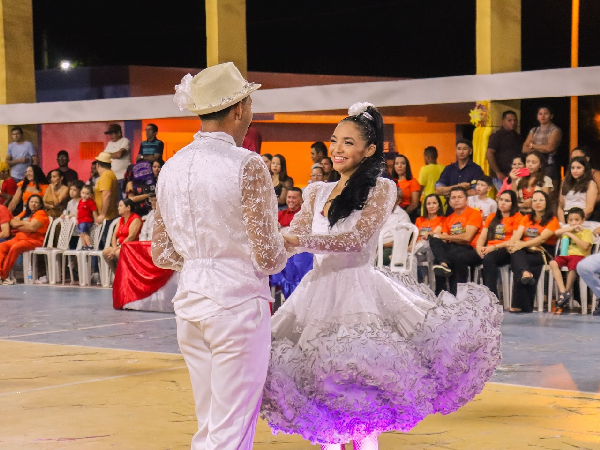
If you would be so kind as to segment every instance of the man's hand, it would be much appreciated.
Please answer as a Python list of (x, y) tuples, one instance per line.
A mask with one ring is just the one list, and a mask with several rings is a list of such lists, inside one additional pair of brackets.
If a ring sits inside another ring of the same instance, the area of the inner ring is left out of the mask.
[(101, 224), (105, 218), (105, 215), (101, 214), (99, 214), (96, 218), (95, 222), (98, 224)]
[(299, 246), (299, 237), (297, 236), (287, 235), (283, 234), (285, 247), (287, 249), (291, 249), (295, 248)]
[(508, 177), (504, 174), (500, 172), (496, 172), (496, 176), (498, 179), (503, 181), (503, 180), (507, 178)]

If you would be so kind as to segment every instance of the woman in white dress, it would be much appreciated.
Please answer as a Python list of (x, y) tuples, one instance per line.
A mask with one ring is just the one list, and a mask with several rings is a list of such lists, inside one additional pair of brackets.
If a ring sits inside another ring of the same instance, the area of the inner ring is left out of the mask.
[(379, 177), (384, 167), (382, 117), (372, 105), (363, 103), (351, 106), (348, 118), (341, 121), (332, 135), (330, 148), (334, 167), (342, 176), (338, 183), (312, 183), (305, 189), (302, 209), (294, 218), (285, 238), (288, 248), (315, 253), (314, 269), (307, 274), (291, 296), (272, 318), (272, 351), (261, 411), (274, 432), (296, 433), (326, 449), (342, 449), (344, 443), (353, 440), (355, 449), (377, 449), (377, 434), (392, 430), (408, 431), (428, 414), (453, 412), (479, 393), (501, 360), (499, 329), (502, 313), (495, 297), (484, 286), (462, 285), (456, 298), (445, 292), (438, 299), (425, 285), (419, 285), (410, 276), (396, 277), (375, 269), (373, 264), (379, 233), (396, 202), (396, 187), (392, 181)]

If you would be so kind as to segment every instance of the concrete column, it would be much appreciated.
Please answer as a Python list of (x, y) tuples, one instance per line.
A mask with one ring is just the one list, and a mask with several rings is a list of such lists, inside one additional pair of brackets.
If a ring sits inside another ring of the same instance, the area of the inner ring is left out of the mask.
[[(23, 103), (36, 103), (33, 33), (32, 4), (31, 0), (0, 0), (0, 104)], [(0, 125), (0, 159), (4, 160), (9, 142), (11, 142), (10, 133), (11, 126)], [(30, 141), (37, 147), (38, 139), (36, 125), (24, 126), (25, 139)]]
[(247, 78), (247, 56), (246, 33), (246, 0), (205, 0), (206, 18), (207, 50), (207, 67), (230, 61), (234, 63), (243, 75)]

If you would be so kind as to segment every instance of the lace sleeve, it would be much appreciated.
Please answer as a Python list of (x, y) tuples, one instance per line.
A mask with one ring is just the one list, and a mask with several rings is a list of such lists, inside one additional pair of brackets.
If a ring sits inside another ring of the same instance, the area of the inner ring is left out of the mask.
[(299, 236), (300, 247), (312, 253), (356, 252), (361, 251), (372, 236), (385, 222), (391, 213), (395, 203), (397, 194), (395, 185), (392, 181), (379, 178), (376, 186), (371, 191), (360, 217), (352, 231), (328, 235), (316, 235), (314, 234)]
[(157, 205), (154, 217), (154, 223), (151, 248), (152, 252), (152, 258), (155, 265), (160, 268), (181, 271), (184, 262), (183, 258), (174, 248), (171, 240), (165, 228), (164, 222), (162, 218), (158, 204)]
[(303, 202), (300, 211), (295, 214), (289, 228), (285, 234), (295, 236), (306, 236), (311, 234), (314, 210), (314, 204), (319, 186), (325, 184), (321, 182), (319, 183), (311, 183), (302, 192)]
[(278, 273), (284, 268), (287, 261), (283, 238), (278, 229), (277, 210), (277, 203), (270, 175), (264, 163), (259, 156), (249, 158), (247, 163), (243, 166), (241, 175), (242, 195), (242, 214), (250, 244), (253, 264), (258, 271), (267, 275)]

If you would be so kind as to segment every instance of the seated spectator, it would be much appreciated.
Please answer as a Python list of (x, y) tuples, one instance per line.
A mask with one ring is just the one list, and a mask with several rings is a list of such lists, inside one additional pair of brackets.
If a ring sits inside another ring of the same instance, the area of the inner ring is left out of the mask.
[(399, 187), (397, 190), (397, 200), (392, 212), (386, 221), (381, 231), (383, 235), (383, 266), (389, 266), (394, 243), (392, 230), (397, 224), (406, 223), (411, 223), (410, 219), (406, 211), (399, 206), (402, 196), (402, 191)]
[(87, 183), (86, 184), (90, 185), (94, 191), (96, 189), (96, 185), (100, 177), (97, 166), (97, 162), (95, 159), (91, 164), (91, 168), (90, 177)]
[(393, 173), (394, 167), (395, 158), (398, 156), (398, 153), (394, 151), (385, 151), (384, 149), (384, 152), (386, 167), (383, 172), (381, 176), (387, 179), (394, 180), (392, 173)]
[(98, 216), (98, 210), (95, 202), (92, 198), (92, 189), (88, 186), (84, 186), (81, 190), (81, 199), (77, 206), (77, 229), (80, 235), (82, 243), (81, 250), (91, 250), (93, 249), (90, 237), (90, 231)]
[(161, 170), (164, 164), (164, 162), (161, 158), (157, 158), (152, 164), (152, 171), (154, 179), (154, 184), (156, 185), (157, 180)]
[[(557, 307), (564, 308), (572, 297), (571, 291), (576, 277), (576, 270), (578, 263), (586, 257), (590, 255), (593, 244), (593, 235), (591, 230), (582, 227), (585, 217), (584, 210), (578, 207), (574, 207), (568, 211), (568, 224), (555, 232), (556, 236), (560, 237), (564, 240), (567, 239), (569, 243), (565, 255), (562, 249), (562, 244), (560, 255), (555, 257), (549, 264), (558, 287), (558, 292)], [(564, 283), (561, 268), (568, 267), (567, 281), (566, 286)]]
[(155, 220), (155, 213), (157, 201), (154, 193), (149, 199), (150, 204), (152, 209), (150, 211), (143, 219), (143, 223), (140, 234), (139, 239), (141, 241), (151, 241)]
[(511, 190), (506, 190), (498, 197), (498, 210), (493, 214), (489, 215), (485, 221), (480, 235), (476, 247), (477, 252), (482, 259), (484, 284), (498, 297), (497, 285), (498, 275), (498, 269), (503, 266), (510, 264), (511, 256), (508, 247), (513, 234), (519, 227), (523, 217), (518, 208), (518, 200), (515, 192)]
[(10, 168), (6, 162), (0, 162), (0, 181), (2, 181), (0, 188), (0, 205), (8, 206), (10, 203), (17, 190), (17, 183), (10, 175)]
[(333, 169), (333, 165), (331, 157), (324, 157), (321, 162), (321, 164), (324, 173), (323, 177), (323, 181), (328, 182), (334, 182), (339, 181), (340, 175), (337, 171)]
[(593, 179), (591, 167), (589, 161), (582, 157), (575, 157), (570, 160), (569, 167), (561, 186), (557, 213), (558, 221), (563, 224), (567, 223), (565, 212), (577, 207), (584, 211), (584, 221), (591, 216), (595, 206), (598, 195), (598, 187)]
[(311, 174), (309, 183), (324, 181), (324, 171), (322, 167), (318, 165), (314, 165), (311, 170)]
[(512, 183), (520, 178), (525, 177), (529, 175), (529, 171), (525, 167), (525, 155), (521, 154), (513, 158), (512, 164), (512, 168), (508, 176), (503, 180), (502, 185), (500, 189), (497, 194), (497, 199), (505, 190), (512, 190)]
[(287, 192), (293, 185), (293, 181), (287, 174), (286, 160), (282, 155), (278, 154), (273, 156), (271, 164), (272, 182), (278, 202), (279, 210), (287, 208), (286, 202)]
[(3, 242), (11, 238), (10, 222), (13, 218), (13, 216), (6, 206), (0, 204), (0, 242)]
[(47, 178), (49, 180), (51, 180), (51, 173), (55, 170), (59, 170), (63, 173), (64, 177), (64, 184), (69, 185), (73, 182), (79, 179), (78, 173), (74, 170), (68, 167), (69, 159), (69, 155), (66, 150), (62, 150), (58, 152), (57, 157), (58, 168), (53, 170), (48, 173)]
[[(584, 157), (591, 165), (590, 156), (590, 152), (588, 148), (583, 146), (574, 148), (570, 155), (571, 159), (578, 157)], [(596, 201), (593, 212), (588, 218), (588, 220), (593, 221), (600, 222), (600, 195), (598, 195)], [(592, 177), (600, 192), (600, 171), (592, 168)]]
[(45, 194), (48, 187), (48, 182), (46, 177), (41, 168), (36, 165), (27, 166), (24, 179), (17, 184), (18, 187), (16, 192), (8, 207), (14, 214), (19, 208), (18, 207), (21, 202), (25, 205), (28, 203), (29, 198), (33, 195), (39, 195), (41, 199)]
[(64, 183), (64, 175), (62, 171), (56, 169), (51, 172), (50, 183), (43, 197), (46, 213), (53, 218), (57, 218), (61, 216), (69, 200), (69, 188)]
[(36, 194), (32, 194), (25, 205), (25, 210), (16, 217), (11, 220), (10, 224), (17, 232), (13, 238), (7, 241), (0, 243), (0, 277), (3, 285), (11, 285), (16, 284), (16, 280), (12, 277), (9, 278), (9, 274), (18, 258), (22, 253), (32, 250), (43, 245), (46, 232), (49, 226), (50, 220), (44, 209), (42, 197)]
[(271, 171), (271, 164), (273, 156), (271, 154), (267, 153), (266, 154), (262, 154), (261, 156), (265, 164), (269, 170), (270, 173)]
[(532, 194), (537, 191), (542, 191), (549, 195), (553, 187), (552, 180), (545, 173), (546, 160), (544, 155), (536, 150), (527, 155), (526, 160), (526, 167), (529, 173), (527, 176), (519, 177), (516, 181), (512, 183), (512, 188), (517, 194), (519, 202), (519, 206), (521, 214), (528, 214), (532, 212)]
[(440, 198), (437, 194), (433, 193), (425, 197), (424, 201), (426, 213), (417, 219), (415, 224), (419, 230), (418, 241), (427, 241), (438, 227), (442, 227), (445, 218), (443, 215), (443, 206)]
[(497, 211), (498, 206), (495, 200), (489, 197), (488, 194), (494, 185), (491, 177), (484, 175), (478, 180), (475, 188), (476, 194), (468, 197), (468, 206), (481, 211), (484, 220), (493, 213)]
[[(81, 189), (85, 186), (82, 180), (77, 180), (71, 184), (69, 188), (69, 193), (70, 199), (63, 214), (62, 218), (77, 218), (78, 210), (78, 205), (81, 199)], [(80, 234), (75, 226), (69, 247), (70, 248), (75, 250)], [(90, 189), (92, 188), (88, 186)]]
[(437, 263), (433, 268), (436, 275), (436, 291), (441, 291), (443, 286), (443, 277), (450, 277), (450, 292), (455, 296), (457, 291), (457, 283), (464, 283), (468, 281), (469, 268), (481, 263), (481, 259), (475, 249), (480, 230), (483, 226), (481, 212), (467, 206), (467, 189), (460, 186), (451, 187), (449, 204), (454, 211), (434, 232), (434, 236), (429, 239), (431, 249)]
[(508, 245), (508, 250), (511, 254), (511, 269), (514, 275), (512, 306), (508, 311), (513, 312), (532, 312), (536, 293), (536, 286), (544, 264), (551, 259), (556, 241), (555, 233), (560, 225), (551, 208), (549, 196), (545, 191), (534, 191), (531, 201), (532, 212), (524, 216), (518, 229), (513, 233), (513, 237)]
[[(441, 164), (437, 164), (438, 152), (437, 148), (433, 146), (430, 146), (424, 149), (424, 160), (425, 166), (421, 168), (418, 178), (418, 181), (421, 186), (421, 190), (423, 198), (424, 199), (430, 195), (436, 193), (436, 184), (440, 178), (441, 174), (445, 167)], [(423, 205), (422, 211), (423, 217), (428, 213)], [(442, 208), (444, 208), (444, 197), (439, 197), (442, 201)]]
[[(596, 297), (600, 298), (600, 252), (587, 257), (580, 261), (576, 268), (577, 272), (584, 282), (592, 291)], [(593, 312), (593, 316), (600, 316), (600, 300)], [(597, 237), (600, 233), (600, 226), (593, 231), (593, 235)]]
[(409, 161), (407, 157), (403, 155), (398, 155), (395, 160), (394, 165), (394, 169), (392, 175), (398, 186), (402, 192), (402, 197), (399, 206), (404, 209), (413, 222), (419, 214), (418, 210), (421, 193), (421, 186), (417, 180), (413, 177)]
[(157, 138), (158, 128), (155, 124), (150, 123), (145, 127), (146, 140), (141, 142), (138, 154), (138, 160), (143, 159), (147, 161), (152, 162), (160, 158), (162, 158), (164, 149), (164, 143)]
[(287, 209), (279, 211), (278, 215), (278, 219), (279, 225), (283, 228), (289, 226), (295, 214), (300, 211), (303, 202), (302, 195), (302, 189), (295, 187), (293, 187), (288, 191), (286, 199)]
[(119, 200), (118, 207), (118, 213), (120, 217), (118, 224), (112, 238), (111, 246), (103, 248), (102, 255), (105, 260), (113, 271), (115, 271), (120, 253), (120, 247), (125, 242), (138, 241), (142, 225), (142, 220), (138, 215), (132, 212), (133, 206), (133, 202), (129, 199)]

